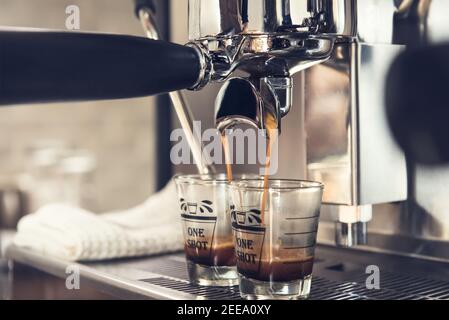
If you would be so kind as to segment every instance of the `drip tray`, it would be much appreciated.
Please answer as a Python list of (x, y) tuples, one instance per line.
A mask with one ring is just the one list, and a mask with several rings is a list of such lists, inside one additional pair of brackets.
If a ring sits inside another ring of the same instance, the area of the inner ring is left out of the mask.
[[(381, 272), (381, 290), (370, 290), (366, 288), (366, 280), (369, 275), (358, 265), (350, 263), (338, 263), (321, 259), (316, 262), (315, 267), (317, 276), (313, 278), (311, 300), (375, 300), (379, 299), (386, 300), (408, 300), (449, 299), (449, 281), (439, 281), (413, 275), (402, 274), (388, 271)], [(154, 285), (179, 291), (186, 292), (205, 299), (226, 299), (231, 300), (240, 299), (238, 287), (226, 288), (208, 288), (189, 284), (186, 269), (186, 265), (181, 256), (164, 258), (147, 265), (145, 267), (159, 273), (163, 276), (154, 278), (142, 279), (141, 281)], [(328, 278), (319, 276), (319, 274), (327, 273)]]
[[(311, 296), (311, 300), (442, 300), (449, 299), (449, 277), (447, 264), (404, 258), (325, 247), (319, 246), (317, 250), (317, 258), (315, 262)], [(240, 299), (238, 287), (223, 288), (217, 287), (204, 287), (190, 284), (187, 277), (186, 264), (182, 253), (149, 258), (82, 264), (76, 264), (79, 268), (82, 280), (110, 294), (127, 299), (143, 298), (166, 299), (209, 299), (236, 300)], [(14, 260), (60, 277), (66, 278), (65, 270), (70, 263), (58, 260), (45, 258), (33, 252), (13, 247), (9, 249), (8, 256)], [(365, 269), (372, 264), (380, 268), (380, 290), (369, 290), (365, 283), (368, 276)]]

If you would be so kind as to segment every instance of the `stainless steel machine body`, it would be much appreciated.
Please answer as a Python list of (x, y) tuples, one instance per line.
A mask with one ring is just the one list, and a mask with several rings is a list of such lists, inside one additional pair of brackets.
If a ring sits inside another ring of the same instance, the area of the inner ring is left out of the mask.
[[(320, 240), (326, 243), (332, 241), (344, 246), (367, 244), (371, 246), (367, 233), (372, 229), (381, 234), (404, 235), (413, 239), (423, 237), (416, 230), (416, 221), (422, 222), (422, 212), (419, 218), (415, 217), (410, 205), (416, 185), (416, 172), (408, 165), (404, 155), (394, 142), (387, 124), (384, 102), (384, 91), (386, 75), (394, 58), (409, 46), (423, 45), (430, 41), (439, 41), (446, 38), (445, 25), (440, 12), (448, 9), (449, 5), (443, 1), (415, 0), (394, 1), (376, 0), (189, 0), (189, 28), (190, 40), (204, 58), (204, 72), (196, 87), (200, 88), (210, 82), (225, 82), (216, 105), (217, 126), (227, 128), (241, 122), (264, 128), (264, 113), (272, 113), (278, 120), (282, 133), (290, 142), (301, 140), (303, 148), (295, 155), (296, 159), (305, 158), (306, 166), (288, 175), (322, 181), (326, 187), (323, 212), (324, 219)], [(249, 87), (256, 97), (254, 106), (222, 107), (223, 96), (235, 94), (240, 85)], [(280, 153), (280, 167), (288, 168), (292, 159), (285, 159)], [(375, 245), (376, 249), (389, 250), (387, 240)], [(404, 250), (392, 250), (410, 254), (415, 248)], [(296, 120), (289, 119), (289, 112)]]

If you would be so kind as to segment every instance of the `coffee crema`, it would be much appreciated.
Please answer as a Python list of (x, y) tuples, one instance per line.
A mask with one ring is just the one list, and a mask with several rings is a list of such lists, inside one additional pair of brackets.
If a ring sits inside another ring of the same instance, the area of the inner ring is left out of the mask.
[(201, 265), (210, 266), (236, 266), (236, 261), (234, 247), (232, 240), (215, 239), (215, 242), (219, 243), (219, 245), (214, 245), (210, 248), (204, 247), (203, 243), (196, 246), (185, 243), (184, 249), (187, 259), (193, 262)]

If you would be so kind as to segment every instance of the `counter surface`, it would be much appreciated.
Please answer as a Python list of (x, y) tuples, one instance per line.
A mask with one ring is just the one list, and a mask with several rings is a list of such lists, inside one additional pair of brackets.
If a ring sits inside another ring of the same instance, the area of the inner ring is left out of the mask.
[[(226, 288), (206, 288), (189, 284), (186, 269), (185, 259), (182, 253), (145, 258), (88, 263), (72, 263), (47, 257), (16, 247), (10, 247), (7, 254), (16, 264), (27, 266), (53, 276), (52, 281), (57, 282), (59, 286), (54, 297), (32, 297), (33, 299), (52, 298), (107, 299), (113, 298), (128, 299), (239, 299), (238, 287)], [(346, 300), (389, 299), (449, 299), (449, 269), (446, 264), (403, 257), (318, 246), (317, 250), (311, 299), (321, 300), (334, 299)], [(371, 290), (367, 288), (366, 283), (373, 266), (380, 269), (380, 290)], [(65, 289), (65, 282), (74, 270), (80, 274), (80, 291)], [(13, 281), (13, 289), (21, 287), (24, 292), (25, 278), (37, 271), (22, 273), (16, 271)], [(13, 292), (12, 298), (28, 298)]]

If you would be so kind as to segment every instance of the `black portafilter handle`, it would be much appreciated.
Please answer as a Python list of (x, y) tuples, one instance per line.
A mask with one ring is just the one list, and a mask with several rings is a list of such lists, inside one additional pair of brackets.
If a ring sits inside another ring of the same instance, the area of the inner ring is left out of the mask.
[(147, 96), (193, 87), (197, 83), (201, 69), (200, 56), (196, 50), (192, 48), (163, 41), (157, 41), (139, 37), (124, 35), (42, 31), (0, 31), (0, 105), (44, 102), (79, 101), (129, 98)]
[(444, 44), (433, 46), (413, 49), (403, 52), (394, 62), (388, 76), (386, 90), (386, 97), (387, 113), (391, 129), (395, 138), (404, 151), (409, 160), (419, 164), (434, 165), (449, 163), (449, 44)]

